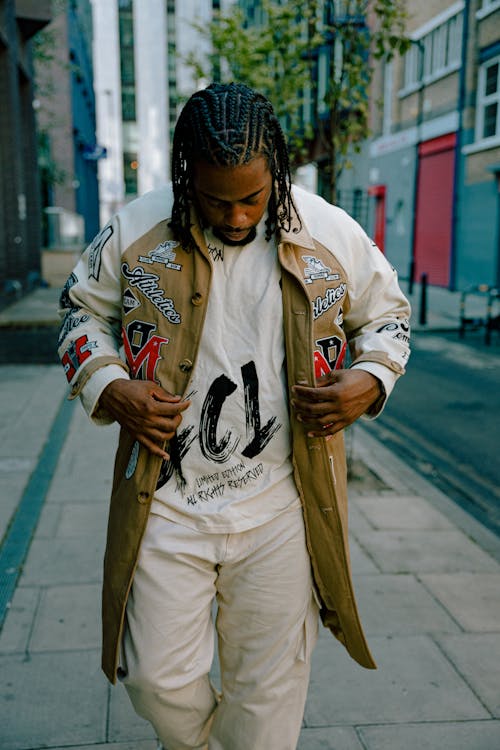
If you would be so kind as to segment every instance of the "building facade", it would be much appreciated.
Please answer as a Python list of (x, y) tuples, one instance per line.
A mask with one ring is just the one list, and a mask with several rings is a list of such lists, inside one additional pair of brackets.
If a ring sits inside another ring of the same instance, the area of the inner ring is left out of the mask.
[(14, 293), (19, 293), (38, 282), (40, 275), (41, 226), (36, 134), (33, 104), (33, 74), (31, 41), (35, 33), (45, 26), (51, 19), (49, 0), (30, 1), (26, 0), (0, 0), (0, 242), (0, 305), (9, 300)]
[(500, 0), (435, 0), (425, 3), (409, 0), (407, 4), (409, 15), (407, 31), (412, 43), (405, 57), (384, 65), (376, 65), (371, 100), (383, 100), (383, 106), (372, 110), (372, 139), (366, 143), (361, 156), (354, 159), (354, 169), (343, 173), (342, 187), (368, 192), (371, 205), (368, 230), (374, 235), (402, 276), (418, 281), (425, 275), (429, 283), (451, 289), (466, 289), (482, 284), (493, 286), (500, 284), (499, 219), (500, 133)]
[(44, 245), (54, 247), (83, 244), (94, 236), (99, 227), (99, 202), (97, 172), (97, 159), (103, 155), (97, 144), (92, 55), (92, 18), (90, 0), (64, 0), (54, 6), (53, 21), (44, 32), (43, 52), (36, 64), (36, 70), (38, 87), (36, 100), (40, 142), (40, 162), (42, 170), (42, 199), (44, 211)]
[(195, 80), (192, 69), (185, 62), (193, 50), (202, 55), (209, 52), (209, 42), (194, 26), (207, 27), (220, 4), (218, 0), (185, 0), (181, 3), (171, 0), (92, 0), (94, 24), (94, 61), (98, 140), (106, 149), (107, 158), (99, 162), (100, 204), (101, 225), (124, 203), (170, 180), (170, 154), (173, 131), (180, 106), (193, 91), (209, 82)]

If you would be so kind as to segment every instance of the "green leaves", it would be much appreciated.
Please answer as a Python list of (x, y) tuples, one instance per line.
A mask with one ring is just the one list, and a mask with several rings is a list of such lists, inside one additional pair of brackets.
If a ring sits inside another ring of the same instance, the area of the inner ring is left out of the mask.
[[(251, 26), (238, 5), (233, 5), (227, 14), (217, 13), (208, 29), (197, 28), (210, 39), (213, 52), (208, 61), (190, 59), (189, 63), (198, 78), (212, 79), (214, 70), (220, 70), (223, 81), (238, 80), (260, 91), (271, 100), (288, 136), (292, 161), (299, 164), (306, 159), (313, 141), (320, 146), (329, 163), (326, 170), (330, 175), (330, 200), (335, 198), (336, 181), (343, 168), (348, 166), (347, 155), (350, 149), (357, 150), (369, 134), (369, 98), (375, 60), (388, 61), (396, 54), (404, 54), (410, 43), (405, 35), (406, 9), (404, 0), (346, 0), (329, 3), (330, 11), (325, 13), (325, 3), (314, 0), (290, 0), (284, 3), (273, 0), (262, 0), (259, 20)], [(326, 105), (328, 117), (319, 118), (317, 107)], [(318, 84), (318, 70), (322, 66), (321, 91)], [(311, 102), (316, 102), (311, 117)]]

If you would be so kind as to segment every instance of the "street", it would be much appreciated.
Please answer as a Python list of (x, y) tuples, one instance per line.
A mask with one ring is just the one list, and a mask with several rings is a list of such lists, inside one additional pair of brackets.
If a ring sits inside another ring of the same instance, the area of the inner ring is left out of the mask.
[[(323, 628), (313, 657), (312, 676), (298, 749), (341, 748), (348, 750), (420, 750), (421, 746), (458, 750), (491, 750), (500, 746), (499, 663), (492, 655), (500, 652), (498, 587), (500, 583), (500, 538), (475, 521), (427, 480), (439, 481), (436, 457), (455, 455), (464, 472), (463, 487), (482, 499), (491, 495), (498, 477), (493, 445), (495, 380), (499, 360), (498, 339), (488, 350), (473, 336), (460, 343), (455, 332), (445, 339), (437, 327), (456, 324), (456, 298), (434, 289), (429, 314), (432, 332), (415, 331), (414, 356), (406, 376), (400, 381), (381, 419), (351, 432), (348, 447), (356, 472), (350, 480), (350, 531), (352, 564), (361, 617), (379, 670), (360, 670)], [(57, 339), (57, 289), (42, 289), (0, 315), (0, 334), (11, 362), (0, 366), (2, 425), (0, 520), (3, 540), (0, 556), (0, 666), (6, 687), (0, 698), (0, 750), (59, 750), (70, 745), (81, 750), (155, 750), (152, 728), (132, 712), (122, 686), (110, 688), (100, 673), (100, 586), (116, 429), (93, 427), (78, 403), (66, 401), (67, 385), (61, 366), (52, 363), (51, 342)], [(471, 404), (464, 424), (462, 403)]]
[(456, 333), (444, 334), (416, 333), (412, 341), (412, 353), (407, 373), (398, 383), (383, 414), (372, 425), (375, 437), (380, 439), (401, 457), (489, 528), (500, 534), (500, 463), (498, 459), (500, 408), (500, 352), (498, 335), (494, 335), (491, 347), (484, 346), (482, 332), (469, 333), (461, 341)]

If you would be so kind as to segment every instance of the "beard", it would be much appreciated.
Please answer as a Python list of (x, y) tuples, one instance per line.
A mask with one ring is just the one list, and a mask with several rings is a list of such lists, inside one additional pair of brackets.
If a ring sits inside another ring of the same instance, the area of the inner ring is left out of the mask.
[(255, 239), (257, 234), (257, 230), (255, 226), (252, 226), (247, 235), (241, 240), (232, 240), (224, 235), (222, 231), (216, 228), (212, 227), (212, 231), (215, 236), (227, 246), (242, 246), (246, 245), (250, 243)]

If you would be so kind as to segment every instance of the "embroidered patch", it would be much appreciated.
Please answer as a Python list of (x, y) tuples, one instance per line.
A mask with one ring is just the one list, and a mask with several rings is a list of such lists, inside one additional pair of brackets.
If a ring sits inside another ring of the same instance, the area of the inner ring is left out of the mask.
[(161, 348), (162, 344), (168, 344), (169, 339), (155, 334), (156, 325), (144, 321), (134, 320), (121, 330), (126, 358), (133, 378), (141, 377), (144, 379), (153, 381), (156, 380), (156, 369), (158, 362), (162, 359), (161, 352)]
[(123, 294), (122, 304), (126, 314), (130, 313), (133, 310), (140, 306), (141, 303), (139, 302), (131, 290), (127, 288)]
[(341, 279), (339, 274), (332, 274), (330, 268), (324, 265), (322, 261), (314, 256), (309, 255), (305, 255), (301, 257), (307, 264), (304, 270), (305, 279), (305, 283), (310, 284), (317, 280), (324, 280), (328, 281)]
[(317, 296), (313, 303), (313, 318), (315, 320), (326, 312), (337, 303), (345, 296), (347, 290), (347, 286), (345, 283), (341, 283), (336, 287), (328, 289), (323, 297)]
[(138, 261), (149, 264), (157, 263), (161, 263), (167, 268), (174, 270), (180, 271), (182, 267), (180, 264), (172, 263), (174, 262), (176, 254), (173, 249), (179, 246), (179, 242), (171, 240), (159, 244), (158, 246), (149, 252), (147, 256), (139, 256)]
[(87, 322), (90, 318), (89, 313), (82, 313), (81, 308), (73, 307), (67, 310), (58, 338), (58, 346), (60, 345), (69, 333), (83, 323)]
[(98, 345), (96, 341), (89, 341), (86, 333), (73, 341), (63, 355), (61, 359), (68, 382), (70, 382), (78, 369), (83, 363), (87, 359), (91, 356), (92, 350), (97, 348)]
[(378, 329), (377, 328), (377, 333), (385, 332), (390, 333), (393, 339), (398, 339), (403, 341), (409, 344), (410, 324), (407, 318), (402, 320), (399, 320), (386, 324)]
[(97, 282), (99, 279), (101, 264), (102, 250), (114, 232), (112, 225), (108, 225), (96, 236), (91, 245), (89, 250), (88, 263), (89, 279), (94, 278)]
[(127, 263), (123, 263), (121, 269), (124, 276), (132, 287), (136, 287), (161, 313), (168, 321), (174, 324), (179, 324), (181, 321), (181, 315), (176, 311), (173, 300), (165, 297), (165, 293), (158, 283), (160, 277), (156, 274), (152, 273), (147, 273), (140, 265), (131, 270)]
[(345, 356), (347, 348), (346, 342), (337, 336), (332, 336), (316, 340), (316, 346), (319, 348), (314, 351), (314, 359), (315, 377), (319, 378), (331, 371), (341, 369)]
[(68, 278), (61, 292), (59, 303), (60, 307), (64, 309), (68, 309), (74, 307), (73, 303), (70, 298), (69, 293), (70, 289), (78, 282), (78, 278), (73, 271)]

